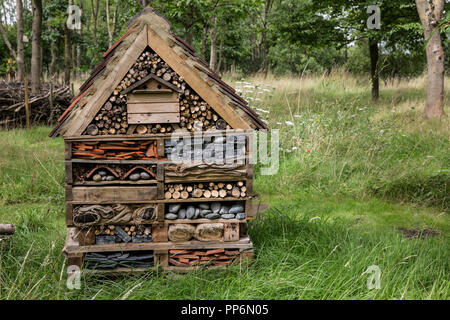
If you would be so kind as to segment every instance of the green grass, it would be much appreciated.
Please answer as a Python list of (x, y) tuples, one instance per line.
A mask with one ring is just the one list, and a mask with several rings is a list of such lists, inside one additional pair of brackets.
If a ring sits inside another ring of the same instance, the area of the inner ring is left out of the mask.
[[(65, 241), (64, 210), (64, 171), (62, 139), (46, 138), (50, 128), (45, 127), (28, 130), (0, 131), (0, 223), (16, 223), (17, 232), (0, 251), (0, 299), (120, 299), (125, 296), (129, 299), (450, 299), (450, 246), (449, 193), (450, 146), (448, 120), (424, 121), (421, 114), (424, 97), (424, 79), (417, 79), (392, 87), (382, 87), (380, 102), (372, 104), (366, 81), (343, 74), (333, 74), (328, 77), (293, 79), (249, 79), (253, 84), (277, 86), (275, 90), (258, 95), (259, 88), (244, 95), (262, 100), (250, 100), (250, 105), (269, 111), (261, 114), (269, 123), (270, 127), (280, 129), (281, 154), (279, 172), (272, 176), (262, 176), (256, 167), (255, 189), (270, 206), (265, 215), (251, 222), (249, 231), (255, 246), (257, 260), (251, 265), (238, 265), (221, 272), (206, 270), (181, 275), (169, 273), (126, 276), (113, 279), (84, 277), (80, 290), (67, 290), (65, 273), (67, 266), (61, 251)], [(398, 231), (399, 227), (421, 230), (430, 228), (438, 232), (439, 236), (422, 239), (406, 238)], [(381, 271), (381, 288), (370, 290), (365, 286), (369, 275), (364, 273), (370, 265), (378, 265)]]

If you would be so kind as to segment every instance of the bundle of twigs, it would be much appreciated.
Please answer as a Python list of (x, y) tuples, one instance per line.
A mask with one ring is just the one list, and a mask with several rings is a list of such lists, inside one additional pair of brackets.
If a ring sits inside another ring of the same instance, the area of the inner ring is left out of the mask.
[[(64, 110), (68, 107), (72, 98), (69, 87), (65, 85), (43, 83), (39, 94), (32, 94), (30, 89), (29, 92), (28, 102), (30, 111), (30, 122), (35, 125), (40, 124), (46, 125), (55, 123)], [(24, 126), (26, 122), (25, 93), (24, 82), (14, 82), (0, 81), (0, 127), (4, 127), (11, 128)]]

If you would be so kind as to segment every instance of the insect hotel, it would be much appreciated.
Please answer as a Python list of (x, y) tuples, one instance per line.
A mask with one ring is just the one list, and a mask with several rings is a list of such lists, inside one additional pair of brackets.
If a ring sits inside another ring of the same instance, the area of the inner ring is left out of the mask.
[(145, 271), (159, 267), (165, 270), (188, 270), (203, 266), (225, 266), (253, 257), (253, 246), (247, 232), (247, 222), (257, 214), (257, 206), (253, 199), (253, 167), (249, 162), (251, 147), (250, 131), (266, 129), (265, 125), (234, 90), (220, 79), (194, 51), (192, 47), (172, 32), (170, 22), (148, 6), (130, 22), (128, 31), (103, 55), (103, 60), (93, 71), (51, 133), (51, 137), (62, 136), (65, 141), (66, 215), (67, 235), (64, 251), (68, 259), (68, 266), (77, 266), (87, 273), (116, 273)]

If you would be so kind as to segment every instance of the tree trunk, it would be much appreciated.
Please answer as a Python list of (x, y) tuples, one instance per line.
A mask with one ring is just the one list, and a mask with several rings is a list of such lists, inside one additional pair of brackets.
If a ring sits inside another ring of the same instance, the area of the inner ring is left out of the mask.
[(216, 41), (217, 43), (216, 30), (217, 24), (215, 15), (214, 14), (211, 18), (210, 37), (210, 61), (209, 66), (211, 70), (216, 71), (217, 57), (217, 46)]
[(93, 17), (93, 37), (94, 43), (96, 47), (98, 46), (97, 31), (97, 25), (99, 6), (99, 0), (96, 0), (96, 6), (94, 6), (94, 0), (91, 0), (91, 5)]
[(36, 94), (39, 93), (41, 84), (40, 80), (42, 72), (41, 68), (41, 59), (42, 25), (42, 0), (32, 0), (33, 11), (32, 34), (32, 52), (31, 69), (32, 93)]
[(118, 7), (117, 3), (115, 3), (115, 7), (114, 9), (112, 21), (112, 25), (110, 27), (110, 19), (111, 21), (110, 15), (110, 11), (109, 0), (106, 0), (106, 12), (107, 26), (109, 41), (109, 47), (111, 47), (113, 43), (113, 40), (115, 31), (116, 23), (117, 7)]
[(7, 34), (4, 28), (3, 24), (1, 20), (1, 14), (0, 17), (0, 30), (2, 37), (8, 48), (12, 57), (16, 57), (17, 55), (7, 36)]
[(436, 30), (437, 25), (438, 26), (442, 19), (444, 7), (444, 0), (433, 0), (431, 5), (427, 0), (416, 0), (417, 9), (423, 27), (425, 39), (428, 43), (426, 47), (427, 67), (427, 94), (425, 108), (425, 119), (436, 118), (444, 116), (443, 102), (444, 98), (444, 53), (440, 34), (440, 30)]
[(23, 10), (23, 5), (22, 0), (16, 0), (16, 6), (17, 28), (17, 55), (16, 59), (18, 71), (18, 78), (19, 82), (24, 80), (24, 75), (25, 71), (24, 66), (24, 46), (23, 39), (24, 33)]
[(64, 53), (65, 51), (64, 58), (65, 63), (64, 74), (64, 82), (66, 85), (70, 85), (70, 30), (65, 25), (65, 29), (64, 48), (65, 48)]
[(220, 72), (222, 63), (223, 51), (223, 36), (220, 41), (219, 50), (219, 56), (217, 66), (217, 71)]
[(372, 100), (376, 102), (379, 98), (379, 80), (378, 59), (378, 44), (377, 40), (369, 39), (369, 47), (371, 66), (371, 72)]
[(203, 57), (207, 62), (207, 46), (208, 28), (207, 23), (205, 23), (203, 29), (202, 46), (202, 53)]
[(51, 59), (49, 73), (50, 73), (50, 77), (52, 77), (55, 75), (56, 71), (56, 46), (54, 42), (52, 41), (51, 40), (50, 47), (50, 51)]

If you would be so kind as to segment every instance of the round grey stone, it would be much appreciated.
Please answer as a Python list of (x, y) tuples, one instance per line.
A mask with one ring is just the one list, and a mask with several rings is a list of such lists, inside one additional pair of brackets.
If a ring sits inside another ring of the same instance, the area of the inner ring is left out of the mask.
[(232, 214), (240, 213), (244, 211), (244, 207), (242, 205), (238, 204), (239, 205), (234, 205), (230, 208), (229, 213)]
[(210, 208), (211, 206), (211, 210), (215, 213), (218, 213), (221, 207), (221, 203), (219, 202), (212, 202)]
[(237, 213), (236, 216), (236, 218), (240, 220), (245, 219), (245, 213)]
[(148, 180), (150, 179), (150, 175), (146, 172), (144, 171), (140, 173), (140, 178), (144, 180)]
[(229, 214), (223, 214), (222, 213), (221, 218), (226, 219), (231, 219), (235, 218), (235, 215), (233, 214), (227, 213)]
[(97, 182), (102, 180), (102, 176), (98, 174), (96, 174), (93, 176), (93, 180)]
[(165, 219), (172, 220), (174, 220), (178, 218), (178, 215), (172, 213), (169, 213), (165, 214)]
[(220, 218), (220, 215), (217, 213), (209, 213), (211, 214), (207, 214), (205, 217), (205, 218), (210, 219), (216, 219)]
[(106, 177), (106, 181), (111, 181), (115, 180), (115, 177), (111, 175), (107, 176)]
[(210, 207), (208, 203), (201, 203), (200, 205), (199, 203), (199, 208), (205, 210), (209, 209)]
[(191, 205), (187, 207), (186, 212), (186, 218), (188, 219), (192, 219), (194, 217), (195, 211), (195, 207)]
[(131, 174), (129, 177), (130, 180), (135, 181), (139, 180), (141, 176), (140, 175), (139, 173), (133, 173), (135, 174)]
[(196, 208), (195, 211), (193, 219), (197, 219), (199, 217), (200, 213), (200, 209), (198, 208)]
[(106, 181), (106, 176), (102, 176), (101, 180), (104, 181)]
[(227, 206), (222, 206), (220, 210), (219, 209), (219, 214), (224, 214), (229, 213), (229, 207)]
[(171, 213), (177, 213), (179, 210), (181, 206), (181, 204), (170, 204), (168, 208), (168, 211)]
[(186, 209), (183, 208), (179, 210), (178, 213), (178, 218), (181, 219), (186, 219)]
[(99, 171), (98, 170), (98, 174), (102, 176), (102, 177), (107, 175), (107, 172), (103, 170)]

